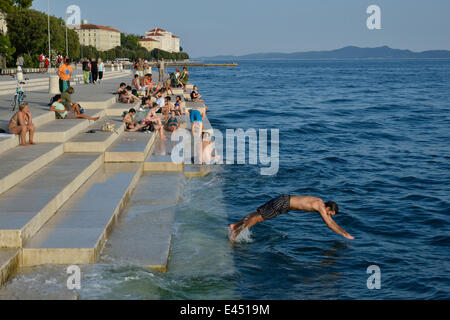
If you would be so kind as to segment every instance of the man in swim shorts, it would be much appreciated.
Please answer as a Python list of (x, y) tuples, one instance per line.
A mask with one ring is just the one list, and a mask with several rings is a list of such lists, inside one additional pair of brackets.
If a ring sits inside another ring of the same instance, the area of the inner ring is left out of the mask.
[(348, 233), (334, 222), (332, 217), (340, 212), (337, 203), (331, 201), (326, 203), (322, 200), (318, 198), (310, 196), (295, 196), (283, 195), (272, 200), (258, 208), (256, 212), (249, 215), (236, 224), (229, 225), (231, 233), (230, 240), (233, 242), (244, 229), (249, 229), (258, 223), (272, 219), (282, 214), (285, 214), (291, 211), (298, 211), (315, 212), (319, 213), (326, 224), (330, 229), (348, 239), (353, 240), (354, 238)]

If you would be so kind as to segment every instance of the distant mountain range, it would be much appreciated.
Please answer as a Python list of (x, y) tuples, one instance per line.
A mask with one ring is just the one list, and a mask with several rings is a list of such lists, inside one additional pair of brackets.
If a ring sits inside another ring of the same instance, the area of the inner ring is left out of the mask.
[(340, 49), (327, 51), (316, 51), (287, 53), (262, 53), (250, 54), (241, 56), (225, 55), (210, 57), (203, 57), (195, 58), (195, 60), (274, 60), (297, 59), (385, 59), (389, 58), (406, 59), (422, 58), (439, 59), (450, 58), (450, 51), (444, 50), (433, 50), (421, 52), (415, 52), (408, 50), (393, 49), (387, 46), (371, 48), (362, 48), (354, 46), (348, 46)]

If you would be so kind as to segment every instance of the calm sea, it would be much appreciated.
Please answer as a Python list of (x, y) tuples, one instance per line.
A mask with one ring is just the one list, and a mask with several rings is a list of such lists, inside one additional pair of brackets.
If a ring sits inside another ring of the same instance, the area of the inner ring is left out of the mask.
[[(209, 177), (187, 182), (182, 201), (178, 207), (169, 272), (162, 275), (115, 258), (113, 235), (98, 264), (83, 267), (82, 289), (77, 294), (83, 299), (450, 299), (450, 60), (369, 60), (365, 61), (244, 61), (236, 68), (192, 69), (191, 76), (210, 108), (209, 118), (214, 128), (222, 130), (239, 128), (280, 129), (280, 169), (276, 176), (261, 176), (259, 166), (239, 165), (217, 167)], [(240, 219), (271, 198), (284, 193), (315, 196), (338, 202), (342, 213), (335, 217), (336, 222), (356, 238), (354, 242), (344, 239), (327, 228), (318, 214), (294, 212), (254, 227), (248, 241), (232, 246), (227, 239), (227, 225)], [(0, 291), (2, 298), (57, 297), (64, 293), (65, 269), (47, 266), (25, 270)], [(381, 274), (381, 290), (367, 289), (367, 268), (372, 265), (380, 266)], [(134, 215), (125, 215), (117, 230), (133, 224)], [(145, 234), (136, 234), (136, 238), (145, 240)]]

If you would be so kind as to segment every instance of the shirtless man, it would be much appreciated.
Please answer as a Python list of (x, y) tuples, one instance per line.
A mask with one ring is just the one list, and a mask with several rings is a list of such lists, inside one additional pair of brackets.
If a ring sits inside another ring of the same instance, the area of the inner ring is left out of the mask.
[(318, 212), (321, 216), (327, 226), (332, 230), (348, 239), (353, 240), (354, 238), (348, 233), (334, 222), (335, 221), (331, 218), (339, 212), (339, 206), (334, 202), (329, 202), (325, 203), (321, 199), (309, 196), (295, 196), (283, 195), (270, 201), (256, 210), (258, 211), (247, 216), (242, 220), (236, 224), (230, 225), (231, 234), (230, 239), (233, 243), (238, 235), (245, 229), (249, 229), (258, 223), (272, 219), (278, 216), (278, 215), (287, 213), (290, 211), (297, 211)]

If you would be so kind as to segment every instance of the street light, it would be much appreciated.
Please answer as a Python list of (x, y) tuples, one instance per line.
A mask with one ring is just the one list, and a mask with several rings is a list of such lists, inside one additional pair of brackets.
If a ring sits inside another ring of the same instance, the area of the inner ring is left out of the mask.
[(49, 53), (48, 55), (50, 63), (51, 63), (52, 59), (51, 61), (51, 52), (50, 35), (50, 0), (48, 0), (48, 39)]

